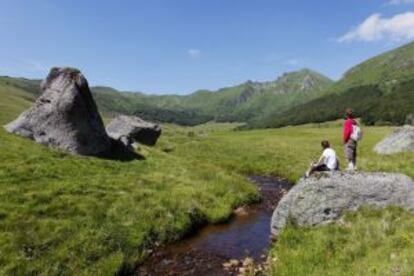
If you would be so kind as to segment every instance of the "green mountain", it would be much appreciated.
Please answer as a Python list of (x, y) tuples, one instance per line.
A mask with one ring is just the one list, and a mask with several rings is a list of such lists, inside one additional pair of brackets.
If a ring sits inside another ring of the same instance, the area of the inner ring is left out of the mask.
[[(200, 90), (188, 95), (148, 95), (138, 92), (121, 92), (110, 87), (98, 86), (91, 88), (100, 111), (106, 114), (134, 114), (148, 120), (173, 123), (184, 125), (196, 125), (209, 121), (246, 122), (254, 119), (258, 120), (276, 110), (281, 111), (316, 98), (321, 95), (324, 91), (334, 83), (325, 76), (308, 69), (303, 69), (295, 72), (285, 73), (274, 81), (264, 82), (258, 82), (248, 81), (239, 85), (223, 88), (216, 91)], [(4, 85), (23, 91), (25, 99), (32, 101), (39, 95), (39, 80), (31, 80), (19, 78), (1, 77), (0, 79)]]
[(247, 128), (258, 128), (277, 127), (315, 122), (322, 122), (342, 118), (345, 107), (353, 107), (357, 115), (362, 117), (363, 121), (368, 124), (403, 124), (406, 116), (414, 111), (414, 42), (413, 42), (370, 59), (348, 70), (341, 79), (325, 91), (321, 97), (291, 108), (283, 112), (276, 111), (260, 120), (254, 120), (247, 123)]
[[(188, 95), (149, 95), (138, 92), (121, 92), (113, 88), (100, 86), (91, 87), (101, 113), (109, 114), (136, 114), (148, 120), (186, 125), (197, 125), (208, 121), (235, 122), (247, 122), (246, 128), (258, 128), (277, 127), (314, 122), (320, 122), (342, 118), (345, 107), (353, 107), (366, 124), (403, 124), (406, 116), (414, 110), (413, 92), (414, 88), (414, 42), (403, 46), (370, 59), (348, 70), (340, 80), (335, 83), (323, 75), (308, 69), (301, 70), (284, 74), (273, 81), (263, 82), (248, 81), (239, 85), (223, 88), (216, 91), (200, 90)], [(26, 101), (32, 101), (39, 93), (39, 80), (31, 80), (20, 78), (0, 77), (0, 84), (4, 92), (14, 93)]]
[(237, 86), (221, 89), (215, 92), (200, 91), (184, 98), (181, 104), (181, 108), (194, 108), (206, 114), (213, 115), (216, 121), (235, 121), (244, 122), (255, 118), (259, 118), (275, 110), (283, 110), (300, 103), (306, 102), (317, 97), (333, 83), (330, 79), (308, 69), (298, 71), (284, 74), (274, 81), (266, 82), (255, 82), (249, 81)]
[(200, 90), (188, 95), (164, 95), (160, 96), (154, 95), (147, 95), (140, 93), (132, 93), (120, 92), (108, 87), (93, 87), (92, 89), (99, 107), (105, 112), (136, 114), (148, 119), (164, 122), (172, 122), (187, 125), (193, 125), (212, 120), (219, 121), (244, 122), (264, 116), (276, 110), (285, 110), (295, 105), (309, 101), (316, 98), (334, 83), (325, 76), (308, 69), (303, 69), (299, 71), (284, 74), (275, 80), (267, 82), (258, 82), (248, 81), (239, 85), (220, 89), (216, 91)]
[(209, 116), (200, 112), (200, 111), (189, 108), (176, 107), (175, 102), (181, 100), (182, 96), (155, 96), (147, 95), (137, 92), (121, 92), (109, 87), (101, 87), (92, 87), (91, 89), (98, 106), (99, 110), (105, 114), (113, 115), (118, 114), (136, 115), (142, 118), (150, 121), (174, 123), (181, 125), (194, 125), (201, 124), (214, 119), (213, 116)]

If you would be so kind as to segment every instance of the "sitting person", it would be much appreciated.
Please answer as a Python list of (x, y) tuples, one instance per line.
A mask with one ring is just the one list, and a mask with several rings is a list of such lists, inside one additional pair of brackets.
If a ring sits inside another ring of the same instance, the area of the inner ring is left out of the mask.
[(318, 171), (330, 171), (339, 170), (339, 163), (337, 158), (336, 153), (330, 146), (330, 145), (329, 141), (325, 140), (321, 142), (322, 149), (323, 147), (323, 152), (321, 156), (318, 161), (319, 162), (313, 163), (312, 163), (310, 168), (306, 173), (305, 177), (309, 177), (313, 172)]

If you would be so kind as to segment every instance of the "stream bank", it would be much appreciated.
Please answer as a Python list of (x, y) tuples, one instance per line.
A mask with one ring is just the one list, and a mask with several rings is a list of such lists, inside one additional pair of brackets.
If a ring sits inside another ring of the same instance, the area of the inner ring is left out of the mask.
[(240, 207), (235, 210), (233, 218), (227, 223), (215, 225), (208, 225), (185, 239), (158, 249), (150, 255), (144, 263), (137, 269), (137, 274), (142, 276), (153, 275), (238, 275), (243, 266), (249, 265), (253, 262), (260, 263), (265, 261), (270, 244), (270, 222), (273, 211), (284, 194), (290, 189), (291, 185), (286, 180), (270, 176), (255, 176), (249, 176), (249, 180), (257, 186), (261, 195), (261, 202), (253, 205)]

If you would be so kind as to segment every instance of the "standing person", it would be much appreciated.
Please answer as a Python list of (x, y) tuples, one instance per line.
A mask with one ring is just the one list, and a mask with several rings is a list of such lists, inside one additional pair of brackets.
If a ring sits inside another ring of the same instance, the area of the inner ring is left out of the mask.
[(344, 151), (346, 160), (347, 160), (348, 164), (347, 170), (356, 170), (357, 145), (357, 140), (351, 138), (352, 134), (353, 134), (354, 128), (357, 124), (357, 123), (354, 118), (353, 111), (351, 108), (347, 108), (349, 109), (346, 109), (346, 118), (344, 123), (343, 132)]
[(321, 143), (322, 149), (323, 150), (322, 154), (319, 159), (316, 163), (312, 163), (310, 169), (306, 172), (305, 177), (309, 177), (313, 172), (318, 171), (332, 171), (339, 170), (339, 163), (337, 158), (336, 153), (330, 146), (330, 145), (329, 141), (325, 140), (324, 139)]

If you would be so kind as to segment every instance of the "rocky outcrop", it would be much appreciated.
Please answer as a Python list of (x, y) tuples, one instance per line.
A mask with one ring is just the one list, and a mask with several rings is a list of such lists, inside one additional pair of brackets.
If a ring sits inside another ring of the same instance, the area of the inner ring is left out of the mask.
[(24, 112), (14, 121), (5, 126), (6, 131), (30, 138), (41, 144), (60, 149), (74, 154), (98, 156), (108, 154), (111, 148), (111, 143), (107, 134), (93, 98), (86, 79), (79, 70), (71, 68), (52, 68), (48, 76), (41, 84), (41, 89), (42, 93), (33, 106)]
[(277, 235), (289, 220), (301, 226), (311, 226), (323, 224), (330, 222), (338, 218), (347, 210), (356, 210), (362, 206), (368, 206), (376, 208), (382, 208), (390, 205), (402, 207), (414, 212), (414, 182), (407, 176), (401, 174), (387, 173), (367, 173), (359, 172), (351, 173), (336, 172), (332, 173), (324, 173), (305, 179), (301, 179), (282, 199), (273, 213), (271, 224), (271, 231), (273, 235)]
[(135, 116), (131, 116), (121, 115), (112, 120), (106, 129), (109, 136), (114, 139), (121, 141), (124, 145), (129, 146), (135, 142), (140, 143), (151, 146), (156, 144), (158, 139), (161, 134), (161, 129), (159, 125), (145, 121), (140, 118)]
[(303, 79), (300, 88), (301, 91), (306, 91), (310, 90), (316, 86), (317, 86), (317, 84), (318, 80), (309, 75), (306, 75)]
[(408, 125), (397, 129), (390, 135), (380, 142), (374, 147), (374, 151), (380, 154), (391, 154), (403, 152), (410, 152), (414, 151), (414, 126), (408, 126)]

